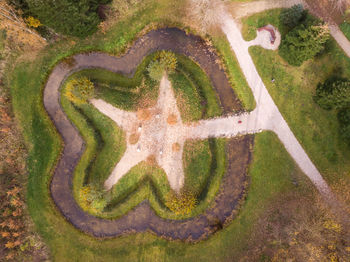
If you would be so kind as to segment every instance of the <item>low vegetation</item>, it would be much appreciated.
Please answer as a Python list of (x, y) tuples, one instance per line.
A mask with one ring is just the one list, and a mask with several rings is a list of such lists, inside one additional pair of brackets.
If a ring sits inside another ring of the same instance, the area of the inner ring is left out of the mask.
[(165, 51), (163, 50), (157, 54), (149, 64), (147, 68), (150, 78), (156, 81), (160, 81), (160, 80), (164, 73), (165, 71), (168, 75), (174, 72), (176, 68), (177, 64), (177, 60), (175, 55), (171, 52)]
[(182, 192), (178, 193), (173, 192), (171, 191), (168, 195), (166, 199), (166, 205), (170, 210), (176, 214), (181, 215), (183, 215), (191, 213), (193, 209), (194, 209), (197, 203), (197, 199), (196, 195), (192, 192), (188, 190), (182, 190)]
[(27, 0), (8, 0), (9, 3), (16, 7), (18, 11), (25, 19), (29, 25), (36, 28), (43, 33), (44, 28), (38, 28), (43, 25), (65, 35), (81, 37), (85, 37), (97, 31), (101, 19), (98, 13), (99, 7), (100, 7), (111, 2), (110, 0), (77, 0), (79, 1), (63, 0), (58, 1), (50, 0), (45, 1)]

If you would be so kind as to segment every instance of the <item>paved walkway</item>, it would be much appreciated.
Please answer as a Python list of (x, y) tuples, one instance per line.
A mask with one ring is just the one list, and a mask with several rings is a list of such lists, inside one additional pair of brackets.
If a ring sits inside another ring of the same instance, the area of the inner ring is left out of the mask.
[(248, 50), (249, 46), (250, 46), (248, 42), (244, 41), (241, 33), (235, 20), (227, 13), (221, 15), (222, 19), (222, 30), (226, 35), (231, 47), (235, 54), (242, 70), (251, 89), (257, 104), (257, 108), (253, 112), (252, 116), (248, 120), (247, 126), (255, 126), (255, 129), (262, 129), (274, 131), (282, 142), (287, 150), (301, 169), (310, 179), (315, 185), (320, 192), (324, 195), (330, 195), (330, 189), (315, 166), (307, 155), (302, 147), (290, 129), (268, 92), (260, 76), (259, 75)]

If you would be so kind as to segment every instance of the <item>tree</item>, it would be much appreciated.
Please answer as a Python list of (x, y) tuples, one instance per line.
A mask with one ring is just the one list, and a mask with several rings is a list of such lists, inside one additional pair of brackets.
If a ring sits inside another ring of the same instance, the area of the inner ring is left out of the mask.
[(334, 78), (334, 77), (327, 80), (323, 83), (319, 83), (316, 89), (316, 94), (314, 97), (315, 102), (322, 108), (328, 110), (333, 109), (331, 108), (340, 109), (350, 105), (350, 80), (341, 78)]
[(304, 62), (314, 57), (319, 53), (324, 50), (325, 44), (329, 38), (329, 30), (327, 24), (320, 23), (318, 24), (309, 23), (305, 24), (302, 24), (296, 27), (286, 35), (281, 44), (279, 51), (280, 56), (284, 58), (290, 65), (299, 66)]
[(305, 12), (302, 4), (297, 4), (299, 5), (295, 5), (290, 8), (283, 10), (280, 15), (280, 19), (282, 23), (290, 28), (293, 28), (299, 24), (302, 19), (306, 14), (306, 12)]
[(151, 78), (156, 81), (159, 81), (165, 72), (166, 72), (170, 75), (176, 68), (177, 64), (177, 60), (175, 54), (171, 52), (166, 51), (162, 51), (155, 55), (155, 56), (152, 62), (148, 65), (147, 69), (150, 77)]
[(89, 79), (85, 77), (81, 77), (81, 78), (71, 80), (67, 83), (64, 95), (72, 102), (77, 104), (81, 104), (92, 98), (94, 95), (94, 85)]
[(24, 16), (30, 16), (38, 20), (43, 24), (53, 29), (57, 32), (67, 35), (82, 37), (89, 35), (95, 32), (100, 21), (97, 11), (99, 5), (110, 2), (110, 0), (62, 0), (58, 1), (54, 0), (12, 0), (11, 2), (18, 7), (22, 8)]
[(192, 191), (188, 190), (184, 190), (180, 193), (176, 193), (172, 191), (169, 193), (166, 199), (166, 206), (173, 212), (178, 215), (182, 215), (189, 214), (195, 207), (197, 203), (197, 199), (196, 196)]
[(350, 145), (350, 107), (345, 107), (338, 112), (338, 119), (340, 127), (340, 133), (343, 139)]

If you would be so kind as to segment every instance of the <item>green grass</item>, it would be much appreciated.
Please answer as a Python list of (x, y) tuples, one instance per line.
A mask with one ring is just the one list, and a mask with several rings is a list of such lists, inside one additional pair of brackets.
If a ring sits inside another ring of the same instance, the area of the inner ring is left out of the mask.
[(350, 42), (350, 23), (346, 22), (345, 22), (341, 24), (340, 27), (341, 30), (348, 39)]
[(184, 56), (177, 55), (178, 66), (175, 72), (169, 76), (172, 83), (177, 101), (178, 107), (180, 111), (182, 119), (185, 122), (195, 121), (197, 120), (219, 116), (222, 114), (222, 110), (219, 105), (217, 96), (209, 79), (199, 66), (189, 59)]
[(279, 29), (282, 35), (286, 33), (286, 29), (283, 25), (280, 20), (279, 15), (282, 9), (273, 9), (265, 12), (259, 13), (255, 15), (247, 17), (242, 19), (242, 25), (243, 23), (242, 32), (243, 37), (246, 41), (250, 41), (255, 39), (257, 35), (256, 33), (257, 29), (264, 26), (268, 24), (272, 24), (273, 25)]
[[(51, 47), (47, 47), (34, 62), (19, 62), (12, 71), (8, 72), (6, 81), (11, 90), (14, 111), (19, 122), (29, 151), (28, 168), (29, 172), (27, 202), (29, 210), (38, 231), (49, 247), (53, 261), (117, 261), (216, 261), (231, 260), (241, 257), (249, 243), (250, 238), (255, 230), (254, 226), (266, 206), (270, 205), (281, 195), (294, 191), (298, 194), (305, 194), (303, 175), (299, 187), (295, 188), (291, 181), (291, 175), (299, 177), (299, 171), (295, 168), (294, 164), (274, 135), (267, 133), (257, 135), (255, 141), (254, 160), (250, 170), (251, 185), (247, 199), (238, 217), (225, 229), (207, 240), (195, 245), (185, 244), (177, 241), (169, 242), (148, 233), (127, 236), (113, 239), (98, 240), (80, 232), (64, 219), (50, 198), (49, 187), (51, 176), (62, 147), (61, 141), (42, 105), (42, 88), (50, 71), (59, 60), (76, 52), (94, 50), (99, 50), (118, 54), (125, 49), (127, 43), (133, 40), (139, 31), (152, 21), (165, 23), (169, 21), (176, 21), (177, 17), (181, 17), (182, 1), (169, 1), (161, 0), (156, 2), (150, 1), (142, 1), (142, 8), (131, 17), (127, 18), (112, 28), (106, 35), (98, 34), (83, 41), (79, 41), (73, 47), (69, 40), (60, 42)], [(234, 57), (229, 52), (229, 47), (223, 38), (215, 40), (219, 50), (226, 58), (226, 51), (230, 62), (231, 81), (236, 81), (234, 87), (236, 92), (249, 96), (244, 79), (241, 75), (238, 65), (234, 64)], [(241, 77), (237, 80), (233, 78), (235, 74)]]
[[(315, 89), (318, 83), (324, 81), (329, 77), (336, 74), (345, 77), (350, 78), (350, 61), (336, 44), (332, 38), (325, 52), (314, 59), (306, 62), (300, 67), (294, 67), (289, 65), (278, 55), (278, 51), (272, 51), (266, 50), (260, 47), (252, 47), (250, 51), (259, 73), (263, 80), (269, 92), (294, 133), (310, 157), (327, 180), (331, 183), (336, 183), (341, 178), (349, 179), (350, 158), (349, 157), (350, 151), (346, 144), (341, 138), (339, 134), (339, 128), (335, 111), (326, 111), (317, 106), (314, 102), (312, 98), (315, 93)], [(267, 17), (267, 21), (278, 27), (282, 26), (278, 22), (278, 18), (280, 10), (275, 10), (256, 15), (245, 20), (245, 29), (248, 22), (252, 28), (260, 26), (260, 17)], [(272, 78), (276, 79), (274, 83), (270, 82)], [(276, 20), (276, 24), (272, 23)]]

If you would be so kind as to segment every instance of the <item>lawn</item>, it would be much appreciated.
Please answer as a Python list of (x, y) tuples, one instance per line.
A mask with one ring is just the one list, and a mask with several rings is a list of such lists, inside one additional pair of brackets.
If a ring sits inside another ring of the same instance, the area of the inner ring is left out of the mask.
[[(274, 51), (266, 50), (260, 47), (251, 47), (250, 52), (257, 67), (258, 71), (264, 82), (269, 92), (294, 133), (312, 160), (316, 165), (329, 183), (334, 185), (343, 178), (349, 182), (350, 178), (348, 171), (350, 167), (349, 148), (339, 135), (339, 131), (338, 121), (336, 121), (336, 111), (324, 111), (314, 103), (313, 98), (317, 84), (324, 81), (330, 76), (337, 75), (350, 78), (350, 59), (346, 57), (340, 48), (336, 44), (332, 38), (327, 45), (326, 51), (317, 56), (314, 60), (310, 60), (306, 62), (300, 67), (294, 67), (289, 65), (278, 55), (278, 51)], [(281, 10), (271, 10), (250, 17), (243, 20), (243, 34), (246, 39), (251, 39), (256, 28), (268, 23), (275, 25), (283, 34), (287, 31), (280, 23), (278, 17)], [(270, 82), (272, 78), (276, 79), (274, 83)]]
[(350, 23), (346, 22), (345, 22), (341, 24), (340, 23), (340, 28), (341, 30), (348, 39), (350, 42)]
[[(172, 24), (178, 20), (182, 13), (183, 1), (162, 1), (143, 1), (138, 11), (112, 28), (105, 34), (97, 34), (85, 40), (78, 41), (72, 46), (70, 39), (65, 40), (45, 49), (35, 61), (21, 61), (14, 67), (13, 71), (9, 69), (6, 81), (11, 90), (14, 111), (19, 122), (29, 151), (28, 168), (29, 172), (27, 202), (29, 210), (37, 229), (49, 247), (53, 261), (171, 261), (214, 261), (231, 260), (240, 256), (249, 245), (250, 236), (254, 233), (256, 223), (266, 207), (271, 205), (278, 198), (282, 195), (292, 192), (300, 196), (309, 191), (309, 183), (295, 166), (293, 162), (276, 137), (270, 133), (263, 133), (256, 136), (253, 162), (249, 171), (251, 183), (248, 196), (237, 218), (227, 227), (207, 240), (194, 245), (185, 244), (177, 241), (169, 242), (148, 233), (133, 235), (112, 239), (98, 240), (80, 232), (64, 219), (50, 198), (49, 185), (52, 173), (62, 148), (62, 143), (43, 107), (41, 92), (48, 75), (55, 64), (63, 58), (77, 52), (97, 50), (120, 54), (145, 26), (153, 22), (163, 24)], [(229, 76), (235, 90), (239, 96), (247, 98), (251, 97), (246, 84), (233, 55), (229, 51), (228, 45), (223, 38), (213, 38), (214, 45), (226, 59)], [(252, 105), (253, 100), (243, 99), (244, 105)], [(106, 122), (106, 132), (113, 127)], [(98, 126), (99, 118), (90, 117), (96, 121), (95, 126)], [(299, 181), (299, 187), (293, 185), (294, 180)], [(93, 137), (93, 130), (87, 129)]]

